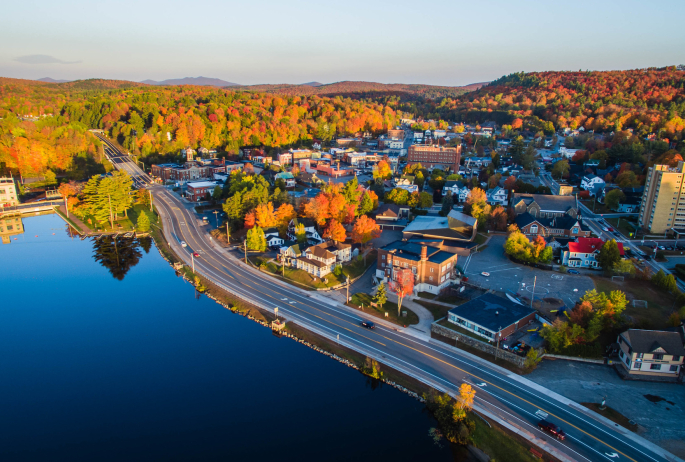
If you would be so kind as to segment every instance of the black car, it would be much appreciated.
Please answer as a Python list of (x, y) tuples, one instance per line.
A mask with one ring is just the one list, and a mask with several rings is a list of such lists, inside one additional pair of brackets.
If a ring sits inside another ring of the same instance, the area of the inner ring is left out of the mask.
[(363, 320), (360, 322), (361, 326), (362, 326), (369, 329), (373, 329), (375, 328), (375, 324), (373, 322), (365, 320)]
[(560, 440), (564, 440), (566, 436), (565, 432), (559, 427), (545, 420), (541, 420), (538, 424), (538, 427), (543, 431), (550, 433), (555, 436)]
[(652, 260), (652, 257), (649, 255), (645, 255), (645, 260)]
[(571, 269), (567, 270), (568, 275), (569, 274), (573, 274), (576, 275), (580, 274), (580, 272), (576, 270)]

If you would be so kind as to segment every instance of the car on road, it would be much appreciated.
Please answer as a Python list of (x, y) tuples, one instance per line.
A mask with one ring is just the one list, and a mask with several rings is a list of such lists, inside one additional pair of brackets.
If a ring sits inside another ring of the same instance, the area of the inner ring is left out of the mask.
[(608, 227), (608, 231), (610, 232), (614, 232), (615, 231), (612, 227)]
[(568, 274), (572, 274), (576, 275), (580, 274), (580, 272), (576, 270), (571, 269), (567, 271)]
[(200, 254), (196, 252), (193, 252), (193, 257), (195, 258), (199, 258), (200, 256)]
[(371, 321), (366, 320), (362, 320), (360, 323), (361, 325), (362, 326), (368, 329), (373, 329), (375, 328), (375, 324)]
[(667, 249), (663, 246), (659, 246), (657, 247), (661, 250), (665, 250)]
[(481, 275), (487, 277), (491, 276), (490, 275), (490, 273), (486, 272), (482, 272)]
[(602, 229), (604, 232), (608, 232), (610, 230), (606, 227), (602, 227)]
[(550, 433), (556, 437), (560, 440), (565, 440), (566, 436), (565, 432), (559, 427), (554, 424), (549, 422), (545, 420), (541, 420), (538, 424), (538, 427), (543, 431)]
[(180, 243), (182, 247), (185, 247), (183, 248), (187, 247), (187, 245), (185, 241), (181, 241)]

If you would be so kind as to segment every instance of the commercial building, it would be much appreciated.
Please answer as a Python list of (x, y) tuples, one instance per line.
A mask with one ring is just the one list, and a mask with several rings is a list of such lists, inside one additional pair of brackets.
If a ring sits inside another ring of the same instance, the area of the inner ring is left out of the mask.
[(430, 245), (423, 245), (412, 242), (396, 241), (378, 249), (378, 266), (376, 272), (376, 277), (385, 281), (397, 280), (401, 270), (411, 270), (414, 275), (414, 292), (429, 292), (436, 295), (442, 290), (457, 281), (456, 268), (458, 255)]
[(430, 169), (439, 168), (445, 170), (458, 171), (461, 157), (461, 145), (456, 147), (429, 146), (427, 145), (413, 145), (409, 147), (407, 161), (408, 165), (412, 165), (420, 163), (423, 167)]
[(448, 311), (448, 321), (487, 340), (495, 342), (499, 339), (503, 339), (531, 323), (535, 318), (535, 311), (526, 306), (515, 303), (505, 298), (499, 297), (490, 293), (486, 293)]
[(641, 202), (638, 223), (640, 227), (645, 228), (651, 233), (658, 234), (663, 233), (673, 228), (685, 228), (685, 191), (683, 187), (683, 168), (684, 162), (679, 162), (677, 167), (672, 168), (667, 165), (655, 165), (649, 168), (646, 178), (645, 187)]
[(18, 204), (18, 197), (16, 191), (16, 186), (14, 181), (12, 177), (0, 177), (0, 207), (12, 206)]
[(210, 197), (214, 190), (217, 185), (215, 182), (204, 181), (204, 182), (187, 183), (186, 198), (193, 202), (197, 202), (204, 201), (209, 194)]
[(510, 205), (514, 208), (517, 215), (519, 214), (528, 213), (535, 217), (560, 217), (564, 215), (569, 215), (575, 218), (578, 216), (578, 206), (575, 196), (558, 196), (538, 194), (525, 194), (517, 193), (513, 195)]
[(414, 237), (437, 239), (445, 239), (463, 241), (474, 241), (477, 231), (477, 220), (474, 218), (460, 212), (451, 210), (446, 217), (434, 216), (417, 216), (403, 231), (403, 238), (408, 239)]
[(659, 377), (663, 378), (668, 377), (677, 378), (683, 365), (683, 360), (685, 356), (685, 351), (683, 347), (682, 326), (680, 326), (681, 332), (673, 331), (642, 330), (632, 329), (625, 331), (618, 336), (617, 342), (619, 346), (619, 357), (626, 372), (631, 376)]

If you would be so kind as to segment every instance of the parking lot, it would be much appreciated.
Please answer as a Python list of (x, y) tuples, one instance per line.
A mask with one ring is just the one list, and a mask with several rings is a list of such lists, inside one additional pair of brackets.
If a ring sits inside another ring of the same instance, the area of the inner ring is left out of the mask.
[[(587, 291), (595, 287), (591, 278), (581, 275), (573, 275), (544, 270), (513, 263), (505, 256), (503, 247), (507, 237), (503, 235), (492, 236), (484, 250), (471, 256), (465, 269), (470, 282), (492, 290), (517, 294), (530, 300), (534, 289), (535, 299), (556, 298), (568, 307), (572, 307), (579, 298)], [(483, 276), (481, 272), (487, 272), (490, 276)]]

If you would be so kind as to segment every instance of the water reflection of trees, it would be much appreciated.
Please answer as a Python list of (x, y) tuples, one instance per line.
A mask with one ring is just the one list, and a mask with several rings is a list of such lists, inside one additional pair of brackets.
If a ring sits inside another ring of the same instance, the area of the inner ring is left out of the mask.
[(140, 239), (118, 237), (118, 238), (104, 236), (93, 241), (94, 253), (94, 259), (109, 270), (113, 277), (119, 280), (123, 280), (125, 276), (131, 268), (137, 264), (142, 256), (142, 252), (138, 248), (142, 246), (147, 253), (151, 245), (150, 241), (143, 243)]

